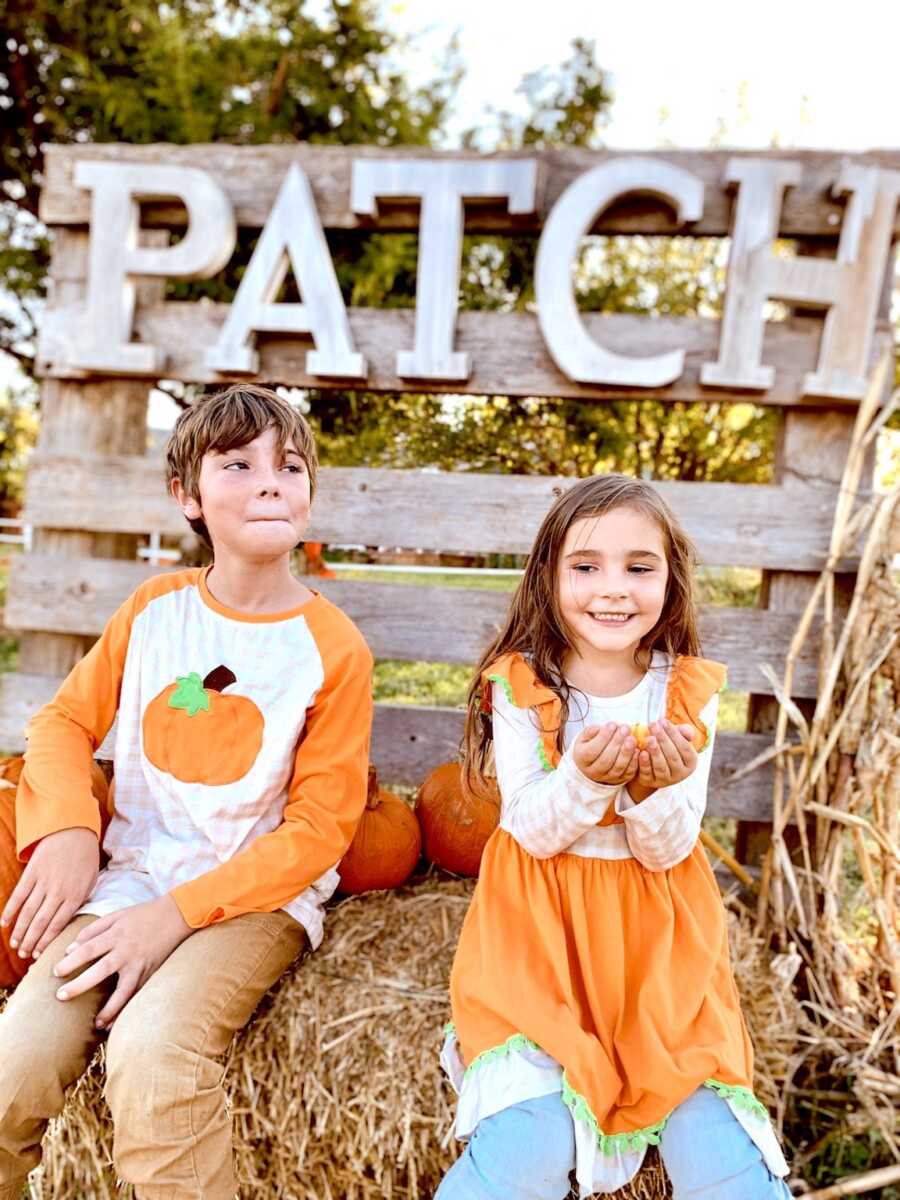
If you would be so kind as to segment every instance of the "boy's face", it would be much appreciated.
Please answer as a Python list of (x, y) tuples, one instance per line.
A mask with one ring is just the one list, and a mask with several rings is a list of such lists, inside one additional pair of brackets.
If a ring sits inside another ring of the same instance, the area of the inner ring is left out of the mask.
[(178, 481), (173, 481), (173, 492), (188, 519), (203, 518), (216, 551), (226, 550), (242, 558), (267, 560), (287, 553), (303, 540), (310, 512), (310, 482), (306, 464), (292, 442), (287, 442), (282, 453), (278, 451), (276, 430), (271, 426), (249, 444), (223, 452), (208, 451), (202, 460), (199, 481), (200, 502), (186, 494)]

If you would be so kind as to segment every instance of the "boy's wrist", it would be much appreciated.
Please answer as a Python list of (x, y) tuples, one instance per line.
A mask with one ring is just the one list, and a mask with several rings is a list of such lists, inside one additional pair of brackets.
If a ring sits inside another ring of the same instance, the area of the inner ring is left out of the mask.
[(195, 932), (194, 928), (188, 924), (174, 898), (170, 892), (163, 895), (156, 902), (168, 929), (173, 937), (179, 937), (179, 943)]

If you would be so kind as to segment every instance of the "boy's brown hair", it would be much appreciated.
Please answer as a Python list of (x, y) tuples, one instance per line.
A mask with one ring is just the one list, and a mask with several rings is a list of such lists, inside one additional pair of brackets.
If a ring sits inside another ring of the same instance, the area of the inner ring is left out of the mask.
[[(178, 416), (166, 446), (166, 487), (170, 492), (173, 479), (177, 478), (186, 492), (199, 502), (199, 480), (202, 461), (207, 452), (223, 453), (251, 442), (270, 427), (277, 431), (279, 452), (291, 441), (305, 463), (310, 481), (310, 497), (315, 496), (318, 464), (314, 435), (309, 425), (300, 413), (274, 391), (260, 386), (241, 383), (200, 398)], [(205, 521), (197, 518), (188, 520), (191, 527), (211, 549), (212, 543)]]

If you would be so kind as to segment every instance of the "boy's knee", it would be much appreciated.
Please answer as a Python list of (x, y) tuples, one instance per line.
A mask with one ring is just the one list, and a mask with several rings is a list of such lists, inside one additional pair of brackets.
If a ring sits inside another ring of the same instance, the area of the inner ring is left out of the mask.
[(194, 1101), (196, 1089), (214, 1090), (225, 1067), (211, 1060), (193, 1044), (177, 1014), (147, 1002), (140, 1004), (129, 1003), (117, 1017), (110, 1031), (106, 1048), (106, 1097), (115, 1120), (133, 1125), (135, 1121), (150, 1121)]
[(180, 1074), (177, 1066), (184, 1061), (187, 1051), (178, 1044), (177, 1030), (170, 1027), (168, 1022), (152, 1020), (151, 1014), (142, 1011), (136, 1006), (126, 1005), (113, 1024), (108, 1037), (106, 1051), (107, 1098), (114, 1113), (125, 1104), (147, 1112), (176, 1098), (172, 1093)]
[(0, 1120), (16, 1098), (19, 1104), (29, 1097), (39, 1112), (60, 1102), (63, 1090), (81, 1074), (91, 1059), (98, 1040), (92, 1029), (90, 1014), (75, 1008), (69, 1009), (42, 981), (26, 976), (0, 1016)]
[(151, 1041), (148, 1037), (114, 1037), (118, 1024), (117, 1019), (107, 1045), (105, 1095), (115, 1130), (114, 1156), (119, 1170), (123, 1170), (125, 1153), (154, 1144), (161, 1144), (184, 1133), (184, 1114), (189, 1105), (194, 1076), (181, 1048), (172, 1043)]

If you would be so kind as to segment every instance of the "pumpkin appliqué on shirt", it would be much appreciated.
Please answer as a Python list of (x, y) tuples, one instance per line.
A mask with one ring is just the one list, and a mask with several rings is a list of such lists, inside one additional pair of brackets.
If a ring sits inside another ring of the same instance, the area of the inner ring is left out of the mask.
[(250, 697), (224, 693), (224, 689), (238, 681), (228, 666), (221, 665), (202, 678), (196, 671), (176, 678), (176, 682), (165, 687), (145, 709), (142, 722), (144, 754), (151, 764), (182, 782), (221, 786), (238, 781), (251, 771), (263, 744), (264, 715)]

